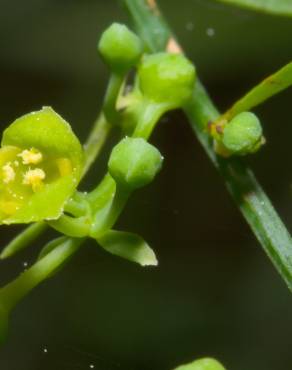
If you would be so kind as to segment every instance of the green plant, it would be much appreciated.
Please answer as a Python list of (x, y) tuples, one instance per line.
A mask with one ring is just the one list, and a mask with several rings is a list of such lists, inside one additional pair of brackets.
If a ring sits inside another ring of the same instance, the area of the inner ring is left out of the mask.
[[(7, 328), (8, 315), (17, 302), (34, 287), (57, 271), (72, 254), (76, 252), (88, 236), (95, 239), (100, 246), (111, 253), (143, 265), (157, 265), (155, 254), (142, 238), (134, 234), (112, 230), (132, 191), (151, 182), (162, 165), (162, 157), (157, 149), (147, 142), (160, 117), (168, 111), (179, 108), (184, 109), (195, 131), (211, 159), (222, 174), (234, 198), (259, 240), (291, 290), (292, 283), (292, 245), (290, 236), (250, 170), (241, 159), (235, 157), (250, 154), (258, 150), (263, 143), (262, 128), (257, 118), (249, 110), (290, 85), (292, 81), (291, 63), (256, 87), (240, 100), (224, 115), (219, 114), (208, 97), (203, 87), (196, 77), (195, 69), (191, 62), (181, 54), (173, 54), (171, 47), (175, 41), (157, 8), (152, 2), (129, 0), (125, 2), (131, 13), (140, 39), (123, 25), (114, 24), (104, 33), (99, 44), (99, 49), (112, 74), (104, 102), (103, 111), (85, 145), (83, 153), (78, 141), (61, 118), (48, 108), (38, 113), (33, 113), (18, 120), (9, 127), (3, 137), (1, 153), (2, 177), (1, 210), (3, 223), (17, 223), (40, 222), (29, 227), (2, 251), (2, 258), (10, 256), (32, 243), (48, 224), (64, 235), (45, 246), (35, 264), (14, 281), (0, 290), (2, 337)], [(124, 137), (114, 148), (108, 163), (108, 172), (94, 190), (88, 193), (81, 193), (76, 190), (79, 181), (93, 163), (113, 125), (120, 125)], [(222, 369), (221, 365), (212, 360), (201, 360), (182, 368), (210, 370)], [(123, 87), (132, 68), (137, 68), (135, 80), (130, 90), (125, 95)], [(163, 38), (157, 38), (153, 32), (153, 24), (162, 31)], [(21, 201), (20, 207), (10, 203), (14, 193)], [(38, 120), (47, 129), (39, 132)], [(51, 127), (55, 119), (61, 123)], [(142, 56), (142, 40), (145, 48)], [(62, 130), (66, 127), (66, 133), (58, 132)], [(17, 124), (17, 132), (12, 133)], [(95, 145), (98, 137), (100, 145)], [(40, 167), (44, 158), (44, 167)], [(53, 179), (46, 184), (46, 179)], [(56, 200), (56, 193), (61, 196)], [(39, 116), (45, 113), (48, 117)], [(177, 43), (175, 51), (179, 50)]]

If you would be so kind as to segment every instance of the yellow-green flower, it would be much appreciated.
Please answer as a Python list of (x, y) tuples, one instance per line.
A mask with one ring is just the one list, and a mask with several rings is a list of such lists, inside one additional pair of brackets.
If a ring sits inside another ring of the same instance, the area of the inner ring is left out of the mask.
[(83, 153), (81, 145), (71, 129), (70, 125), (51, 108), (46, 107), (41, 110), (21, 117), (11, 124), (4, 132), (0, 152), (0, 222), (4, 224), (19, 223), (26, 223), (48, 219), (56, 219), (61, 215), (65, 203), (75, 190), (81, 176), (83, 161)]

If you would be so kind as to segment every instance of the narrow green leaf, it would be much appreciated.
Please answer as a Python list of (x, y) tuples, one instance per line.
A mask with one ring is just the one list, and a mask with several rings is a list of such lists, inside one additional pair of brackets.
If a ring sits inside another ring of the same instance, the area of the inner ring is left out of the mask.
[(292, 16), (292, 4), (291, 0), (216, 0), (228, 4), (238, 6), (249, 9), (265, 13), (268, 13), (276, 15), (288, 16)]
[[(207, 133), (206, 129), (209, 122), (215, 121), (220, 115), (217, 109), (213, 104), (201, 83), (197, 81), (193, 97), (188, 107), (185, 111), (189, 119), (191, 126), (205, 150), (207, 154), (222, 176), (231, 195), (265, 251), (290, 289), (292, 291), (292, 243), (290, 235), (274, 208), (253, 174), (245, 162), (237, 158), (225, 159), (221, 158), (214, 153), (212, 140)], [(151, 27), (154, 18), (158, 27), (163, 29), (167, 40), (173, 39), (172, 33), (158, 9), (154, 11), (146, 0), (123, 0), (129, 11), (135, 24), (137, 29), (143, 29), (141, 36), (147, 35), (147, 39), (152, 51), (156, 52), (164, 50), (169, 42), (162, 43), (156, 39), (155, 32)]]
[(205, 359), (200, 359), (193, 362), (189, 364), (179, 366), (174, 370), (225, 370), (225, 369), (217, 360), (210, 358), (203, 358)]
[[(147, 50), (152, 51), (158, 46), (159, 50), (163, 50), (168, 40), (169, 36), (169, 32), (167, 28), (167, 25), (162, 17), (155, 16), (151, 17), (148, 16), (149, 8), (150, 1), (148, 2), (144, 0), (138, 1), (127, 0), (123, 0), (132, 17), (134, 20), (136, 30), (139, 35), (144, 42)], [(158, 11), (154, 9), (154, 13), (158, 15)], [(155, 4), (155, 1), (150, 3)], [(155, 37), (152, 36), (155, 34)]]
[(156, 266), (158, 262), (155, 255), (153, 251), (145, 241), (139, 236), (135, 234), (113, 230), (110, 230), (97, 240), (103, 249), (112, 254), (126, 259), (139, 264), (142, 266), (147, 266), (151, 265)]
[(253, 88), (233, 105), (224, 115), (223, 117), (229, 121), (231, 119), (236, 115), (241, 112), (248, 111), (252, 108), (258, 105), (292, 85), (292, 62), (291, 62), (276, 72), (265, 79), (263, 81)]

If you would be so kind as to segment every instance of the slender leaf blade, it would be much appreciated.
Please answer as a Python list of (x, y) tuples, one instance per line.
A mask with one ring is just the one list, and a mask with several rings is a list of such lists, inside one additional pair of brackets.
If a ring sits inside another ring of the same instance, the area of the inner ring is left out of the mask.
[[(292, 291), (292, 245), (291, 236), (249, 167), (241, 160), (237, 158), (228, 159), (224, 159), (216, 155), (213, 149), (213, 143), (206, 130), (208, 123), (214, 121), (220, 117), (220, 114), (209, 97), (205, 89), (199, 81), (197, 81), (193, 97), (186, 111), (191, 126), (209, 157), (222, 176), (228, 189), (237, 205), (260, 243), (291, 291)], [(168, 32), (168, 40), (174, 40), (174, 36), (159, 11), (153, 11), (150, 6), (144, 6), (150, 2), (146, 0), (123, 0), (128, 9), (137, 29), (144, 27), (142, 37), (145, 32), (152, 45), (151, 50), (154, 52), (164, 50), (169, 43), (167, 42), (163, 44), (155, 38), (155, 31), (151, 27), (152, 21), (147, 21), (155, 17), (158, 24)], [(143, 20), (143, 24), (139, 23)]]
[(292, 85), (292, 61), (276, 72), (265, 79), (263, 81), (253, 88), (233, 105), (223, 116), (228, 120), (232, 119), (237, 114), (244, 111), (248, 111), (252, 108), (262, 103), (271, 97), (277, 94)]
[(261, 12), (266, 13), (291, 17), (292, 15), (292, 4), (291, 0), (216, 0), (224, 3), (241, 7)]
[[(158, 47), (161, 49), (163, 49), (167, 42), (169, 37), (169, 33), (167, 25), (162, 17), (159, 17), (159, 12), (154, 0), (146, 1), (139, 1), (123, 0), (124, 3), (134, 21), (136, 30), (139, 35), (144, 42), (146, 50), (151, 51)], [(149, 7), (150, 5), (155, 16), (151, 17), (148, 16)], [(155, 34), (155, 37), (152, 36)]]

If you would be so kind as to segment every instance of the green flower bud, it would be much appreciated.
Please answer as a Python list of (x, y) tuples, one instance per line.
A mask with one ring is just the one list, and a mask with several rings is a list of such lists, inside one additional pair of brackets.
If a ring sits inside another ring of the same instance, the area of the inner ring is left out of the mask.
[(187, 58), (180, 54), (172, 54), (163, 52), (147, 56), (143, 60), (138, 71), (140, 88), (143, 94), (148, 98), (158, 103), (169, 103), (170, 107), (174, 109), (185, 105), (191, 97), (194, 88), (195, 76), (195, 68), (191, 62)]
[(103, 33), (98, 45), (98, 49), (103, 58), (113, 71), (119, 73), (124, 73), (131, 68), (137, 64), (142, 54), (143, 50), (142, 42), (141, 41), (136, 34), (129, 30), (127, 26), (118, 23), (114, 23)]
[(180, 366), (174, 370), (225, 370), (225, 369), (217, 360), (210, 358), (203, 358), (205, 359), (200, 359), (193, 362), (189, 364)]
[(118, 144), (114, 148), (111, 154), (108, 165), (109, 171), (111, 175), (117, 183), (119, 185), (125, 188), (129, 188), (132, 190), (146, 185), (152, 181), (157, 173), (161, 169), (163, 158), (158, 150), (153, 146), (141, 138), (130, 138), (126, 137)]
[(263, 143), (264, 140), (262, 134), (263, 134), (261, 124), (258, 118), (253, 113), (249, 112), (242, 112), (233, 118), (224, 128), (222, 139), (222, 142), (228, 151), (232, 154), (240, 155), (244, 155), (255, 152), (258, 150)]
[(0, 223), (8, 224), (15, 223), (26, 223), (49, 219), (56, 219), (61, 215), (65, 203), (73, 193), (80, 179), (83, 166), (83, 150), (78, 140), (72, 131), (68, 123), (50, 108), (46, 107), (40, 111), (31, 113), (19, 118), (4, 131), (0, 152)]

